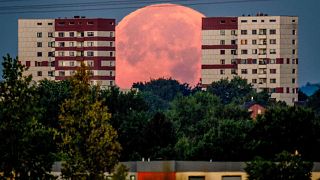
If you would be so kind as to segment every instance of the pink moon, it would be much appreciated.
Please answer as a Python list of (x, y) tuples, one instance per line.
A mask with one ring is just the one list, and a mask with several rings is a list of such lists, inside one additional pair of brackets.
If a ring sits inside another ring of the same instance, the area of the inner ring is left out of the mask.
[(170, 77), (177, 80), (181, 83), (187, 83), (191, 85), (195, 85), (200, 81), (201, 59), (201, 22), (204, 15), (190, 8), (179, 5), (171, 4), (159, 4), (145, 7), (137, 10), (126, 16), (116, 27), (116, 84), (122, 88), (130, 88), (134, 82), (143, 82), (162, 77), (166, 78)]

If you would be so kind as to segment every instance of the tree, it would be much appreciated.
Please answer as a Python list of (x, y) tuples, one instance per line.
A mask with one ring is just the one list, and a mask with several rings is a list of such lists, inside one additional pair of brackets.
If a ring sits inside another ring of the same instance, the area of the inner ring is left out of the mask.
[(115, 171), (112, 175), (112, 180), (126, 180), (127, 174), (128, 176), (128, 171), (129, 169), (123, 164), (118, 164), (115, 169)]
[(245, 169), (248, 175), (248, 180), (271, 180), (269, 179), (276, 180), (311, 180), (311, 174), (313, 163), (304, 161), (299, 154), (291, 154), (285, 151), (276, 155), (275, 159), (271, 161), (270, 160), (266, 160), (260, 157), (255, 158), (254, 160), (248, 163)]
[(238, 103), (244, 103), (247, 98), (253, 93), (253, 89), (251, 84), (248, 84), (246, 79), (241, 79), (243, 78), (237, 76), (235, 77), (229, 81), (228, 79), (221, 79), (220, 81), (214, 82), (210, 85), (207, 87), (207, 91), (219, 97), (224, 104), (227, 104), (233, 101), (237, 102)]
[(109, 122), (111, 115), (107, 112), (107, 108), (103, 106), (101, 101), (97, 100), (97, 96), (92, 96), (92, 90), (89, 84), (90, 77), (89, 77), (87, 69), (82, 62), (81, 68), (77, 72), (75, 76), (70, 79), (71, 85), (71, 97), (65, 100), (61, 107), (61, 113), (59, 117), (61, 126), (62, 144), (62, 150), (65, 154), (66, 158), (62, 172), (65, 177), (71, 177), (75, 178), (86, 177), (97, 179), (101, 179), (105, 171), (111, 172), (116, 164), (117, 164), (121, 147), (117, 140), (117, 133), (110, 124)]
[(320, 89), (319, 89), (311, 96), (310, 96), (308, 101), (307, 104), (308, 107), (312, 108), (317, 115), (318, 116), (320, 116)]
[(58, 81), (42, 80), (38, 85), (36, 89), (36, 95), (37, 93), (40, 97), (39, 103), (39, 107), (43, 107), (44, 111), (42, 119), (42, 122), (50, 127), (58, 129), (60, 127), (58, 118), (60, 113), (60, 107), (64, 101), (68, 98), (70, 98), (70, 93), (71, 89), (69, 80)]
[(40, 179), (49, 178), (48, 172), (50, 172), (54, 159), (55, 144), (53, 142), (54, 131), (51, 129), (43, 125), (40, 121), (43, 111), (44, 110), (36, 105), (39, 98), (36, 93), (34, 84), (32, 82), (32, 76), (23, 76), (22, 72), (27, 69), (19, 63), (17, 59), (13, 59), (8, 55), (4, 58), (3, 67), (3, 77), (4, 81), (0, 83), (0, 165), (0, 171), (4, 172), (4, 177), (13, 177), (15, 176), (22, 179), (32, 178), (33, 179)]
[(172, 122), (167, 119), (164, 113), (162, 113), (158, 112), (147, 123), (144, 130), (145, 144), (146, 152), (145, 157), (156, 159), (170, 159), (174, 158), (173, 147), (176, 141), (175, 129), (174, 128)]
[[(170, 79), (161, 78), (157, 79), (153, 79), (148, 82), (141, 83), (143, 82), (134, 83), (132, 87), (137, 89), (145, 94), (146, 101), (151, 108), (158, 110), (164, 110), (168, 108), (169, 106), (169, 102), (173, 100), (177, 95), (181, 95), (185, 96), (190, 94), (192, 91), (191, 86), (190, 88), (188, 84), (185, 84), (187, 83), (181, 84), (176, 80), (169, 78)], [(161, 102), (161, 105), (157, 104), (157, 103)], [(164, 108), (162, 109), (156, 109), (158, 108)]]
[(298, 101), (303, 102), (307, 101), (308, 99), (308, 95), (307, 95), (302, 91), (299, 89), (298, 92)]
[(319, 160), (320, 158), (319, 153), (320, 149), (319, 138), (319, 124), (315, 117), (314, 113), (309, 109), (298, 107), (279, 106), (275, 106), (267, 110), (263, 116), (258, 116), (255, 122), (254, 127), (250, 133), (251, 141), (250, 140), (252, 150), (256, 155), (261, 156), (265, 158), (271, 158), (275, 154), (282, 152), (284, 150), (291, 152), (298, 150), (303, 156), (303, 158), (311, 160)]
[(117, 87), (113, 87), (107, 90), (103, 90), (100, 95), (103, 102), (104, 106), (110, 107), (110, 112), (112, 116), (110, 120), (111, 125), (117, 130), (119, 137), (119, 141), (123, 148), (121, 152), (120, 159), (121, 161), (140, 160), (144, 156), (146, 148), (145, 143), (144, 130), (149, 119), (150, 119), (150, 115), (148, 111), (148, 107), (141, 94), (133, 90), (128, 92), (121, 92)]
[[(211, 158), (216, 158), (219, 154), (213, 153), (212, 148), (216, 145), (212, 142), (219, 142), (217, 134), (221, 133), (219, 126), (221, 127), (223, 121), (228, 120), (244, 121), (245, 119), (249, 119), (249, 114), (236, 106), (233, 109), (231, 105), (227, 107), (221, 103), (219, 98), (207, 92), (200, 92), (189, 96), (176, 98), (172, 103), (167, 115), (168, 119), (172, 121), (175, 131), (176, 131), (177, 141), (175, 145), (176, 157), (177, 159), (188, 160), (207, 160)], [(233, 128), (243, 132), (235, 135), (236, 136), (242, 136), (246, 131), (243, 126)], [(233, 143), (237, 144), (244, 141), (237, 141), (243, 137), (234, 137)], [(231, 137), (233, 132), (228, 131), (222, 137)], [(230, 155), (229, 158), (235, 157), (237, 155)], [(237, 122), (231, 125), (238, 126)], [(228, 147), (226, 142), (224, 147)], [(226, 126), (225, 130), (229, 130)], [(243, 146), (243, 143), (238, 145)], [(229, 151), (224, 149), (222, 150)]]

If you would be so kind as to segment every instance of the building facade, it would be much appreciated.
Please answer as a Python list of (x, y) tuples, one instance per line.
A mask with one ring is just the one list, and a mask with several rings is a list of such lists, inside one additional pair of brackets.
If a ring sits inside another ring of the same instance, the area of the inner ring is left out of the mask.
[[(128, 169), (127, 179), (130, 180), (247, 180), (247, 175), (245, 171), (246, 163), (244, 162), (221, 162), (199, 161), (131, 161), (129, 162), (121, 162), (121, 164), (125, 165)], [(320, 162), (314, 162), (312, 171), (312, 175), (311, 180), (319, 180), (320, 176)], [(51, 174), (60, 177), (57, 179), (61, 179), (61, 170), (63, 166), (61, 162), (56, 162), (52, 168)], [(108, 177), (105, 179), (112, 179), (112, 174), (106, 173), (104, 174)]]
[(298, 17), (292, 16), (268, 16), (264, 14), (257, 14), (257, 16), (227, 17), (211, 17), (202, 19), (202, 83), (204, 88), (213, 82), (225, 78), (231, 79), (235, 76), (239, 76), (246, 79), (258, 91), (266, 91), (270, 93), (272, 98), (279, 101), (283, 101), (292, 106), (298, 99)]
[(75, 16), (74, 18), (56, 19), (19, 19), (18, 24), (18, 51), (19, 61), (28, 68), (24, 75), (31, 74), (36, 82), (43, 79), (56, 80), (63, 80), (73, 75), (82, 62), (89, 67), (91, 75), (91, 83), (98, 84), (103, 87), (113, 86), (115, 83), (115, 23), (115, 19), (104, 19), (100, 18), (94, 19), (90, 19), (83, 17)]

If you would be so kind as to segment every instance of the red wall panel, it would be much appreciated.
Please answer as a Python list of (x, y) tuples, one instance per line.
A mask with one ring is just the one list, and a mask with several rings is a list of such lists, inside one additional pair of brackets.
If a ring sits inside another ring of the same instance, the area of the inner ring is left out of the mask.
[(175, 180), (175, 172), (138, 172), (138, 180)]

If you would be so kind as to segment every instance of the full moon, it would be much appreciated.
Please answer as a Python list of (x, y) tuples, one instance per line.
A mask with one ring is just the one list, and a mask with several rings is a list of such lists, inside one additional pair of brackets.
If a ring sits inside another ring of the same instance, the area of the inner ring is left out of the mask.
[(166, 78), (170, 77), (177, 80), (181, 83), (187, 83), (191, 85), (197, 84), (200, 80), (201, 52), (201, 22), (204, 15), (190, 8), (179, 5), (171, 4), (159, 4), (145, 7), (137, 10), (126, 16), (116, 27), (116, 84), (122, 88), (130, 88), (134, 82), (143, 82), (162, 77)]

